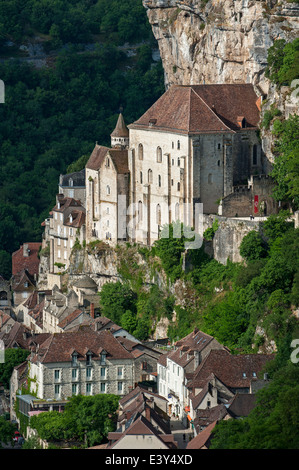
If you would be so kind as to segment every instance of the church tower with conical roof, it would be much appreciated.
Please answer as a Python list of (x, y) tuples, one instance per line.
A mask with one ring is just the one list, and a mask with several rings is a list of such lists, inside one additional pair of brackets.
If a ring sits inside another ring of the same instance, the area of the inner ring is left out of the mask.
[(116, 126), (114, 130), (111, 134), (111, 147), (116, 147), (127, 148), (129, 145), (129, 131), (125, 123), (122, 113), (120, 113), (117, 122)]

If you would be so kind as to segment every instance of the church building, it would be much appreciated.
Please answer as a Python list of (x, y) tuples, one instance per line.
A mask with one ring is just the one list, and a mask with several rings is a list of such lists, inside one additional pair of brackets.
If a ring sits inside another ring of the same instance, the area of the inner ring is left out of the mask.
[(251, 84), (221, 84), (217, 85), (175, 85), (169, 88), (140, 118), (127, 127), (121, 113), (111, 137), (111, 148), (96, 145), (85, 168), (86, 202), (86, 242), (97, 238), (115, 244), (119, 239), (151, 245), (158, 238), (161, 227), (178, 219), (189, 227), (196, 227), (195, 208), (198, 203), (202, 205), (203, 214), (217, 213), (220, 201), (234, 192), (234, 187), (246, 184), (251, 175), (263, 174), (263, 159), (257, 131), (260, 117), (260, 102)]

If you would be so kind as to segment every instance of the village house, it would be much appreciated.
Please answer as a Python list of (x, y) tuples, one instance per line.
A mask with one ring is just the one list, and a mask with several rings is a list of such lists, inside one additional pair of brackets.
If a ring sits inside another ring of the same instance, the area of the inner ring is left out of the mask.
[(81, 203), (85, 208), (85, 202), (86, 198), (85, 191), (85, 168), (77, 172), (74, 172), (63, 175), (61, 174), (59, 178), (59, 182), (58, 191), (59, 194), (63, 194), (65, 197), (72, 198), (81, 202)]
[[(263, 370), (267, 363), (272, 360), (274, 356), (270, 354), (231, 355), (227, 350), (218, 350), (210, 350), (210, 352), (198, 366), (193, 375), (186, 384), (188, 391), (189, 402), (188, 409), (188, 419), (193, 426), (199, 416), (201, 416), (202, 410), (212, 409), (221, 404), (225, 405), (228, 409), (234, 401), (234, 396), (241, 395), (255, 394), (255, 388), (254, 384), (261, 381), (260, 376), (263, 375)], [(238, 414), (233, 411), (234, 405), (231, 410), (231, 416)], [(263, 386), (268, 382), (266, 377), (263, 381)], [(251, 399), (247, 397), (247, 403), (251, 403)], [(240, 404), (243, 398), (238, 398)]]
[(83, 326), (76, 331), (49, 335), (45, 341), (32, 350), (29, 360), (29, 377), (31, 381), (31, 387), (30, 392), (42, 399), (66, 399), (76, 394), (91, 395), (105, 393), (110, 393), (121, 396), (129, 392), (133, 386), (133, 366), (134, 358), (113, 336), (109, 331), (95, 332), (88, 326)]
[(62, 194), (58, 194), (56, 198), (57, 200), (52, 212), (52, 217), (49, 218), (50, 226), (49, 236), (50, 236), (49, 244), (50, 252), (50, 273), (57, 273), (62, 272), (68, 268), (70, 255), (75, 243), (82, 244), (85, 239), (85, 209), (80, 201), (67, 197)]
[(0, 277), (0, 309), (7, 314), (10, 314), (12, 310), (12, 295), (10, 283), (7, 279), (6, 281), (1, 275)]
[(177, 448), (177, 444), (172, 434), (166, 434), (160, 431), (149, 421), (150, 417), (146, 418), (140, 413), (138, 413), (129, 426), (122, 432), (108, 433), (109, 444), (105, 447), (108, 449), (162, 449), (168, 450)]
[(158, 362), (158, 393), (168, 399), (168, 414), (177, 416), (184, 421), (184, 424), (187, 425), (187, 419), (189, 403), (188, 391), (186, 387), (187, 381), (192, 375), (199, 365), (212, 349), (226, 349), (212, 337), (195, 328), (190, 334), (175, 343), (174, 348), (168, 353), (161, 356)]
[(109, 443), (105, 448), (125, 448), (144, 449), (148, 448), (169, 449), (176, 449), (177, 445), (171, 432), (169, 418), (166, 412), (166, 400), (162, 397), (138, 386), (120, 400), (119, 405), (118, 417), (116, 431), (108, 434)]
[(163, 353), (162, 352), (144, 345), (139, 341), (132, 341), (126, 337), (120, 336), (116, 336), (121, 345), (127, 349), (131, 353), (134, 358), (134, 383), (136, 387), (139, 382), (150, 381), (157, 382), (157, 363), (159, 359)]

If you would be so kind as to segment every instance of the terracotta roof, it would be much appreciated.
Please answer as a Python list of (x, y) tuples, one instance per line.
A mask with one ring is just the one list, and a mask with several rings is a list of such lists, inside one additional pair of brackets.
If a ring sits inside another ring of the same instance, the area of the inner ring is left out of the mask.
[(118, 148), (114, 148), (109, 150), (109, 154), (112, 160), (118, 174), (124, 174), (129, 173), (128, 160), (128, 151), (123, 149)]
[(62, 196), (64, 195), (58, 195), (58, 201), (57, 203), (52, 210), (56, 212), (64, 212), (67, 208), (72, 207), (80, 207), (84, 212), (84, 208), (82, 206), (80, 201), (73, 198), (67, 197)]
[(190, 387), (193, 391), (197, 388), (204, 388), (204, 387), (209, 377), (213, 372), (227, 387), (234, 388), (249, 388), (251, 382), (262, 370), (267, 363), (274, 358), (274, 355), (260, 354), (236, 355), (231, 355), (227, 350), (211, 350), (195, 371), (193, 379), (191, 382)]
[(259, 110), (256, 104), (257, 96), (251, 84), (223, 84), (221, 85), (191, 85), (187, 86), (179, 85), (174, 85), (167, 90), (139, 119), (129, 126), (129, 129), (156, 129), (160, 131), (167, 131), (182, 134), (190, 134), (224, 132), (234, 132), (240, 129), (238, 122), (238, 116), (244, 116), (246, 120), (246, 124), (247, 128), (256, 128), (259, 121)]
[(109, 149), (108, 147), (101, 146), (97, 144), (96, 145), (86, 165), (86, 168), (90, 169), (97, 170), (99, 169)]
[[(64, 225), (72, 227), (77, 228), (81, 227), (85, 222), (86, 219), (85, 210), (82, 206), (82, 208), (75, 209), (71, 211), (64, 223)], [(71, 218), (72, 216), (72, 220), (71, 222)]]
[[(12, 255), (12, 275), (15, 275), (25, 269), (31, 274), (38, 274), (39, 263), (40, 261), (38, 257), (39, 248), (41, 247), (41, 243), (37, 242), (29, 242), (24, 244), (16, 251)], [(23, 256), (24, 249), (24, 245), (28, 247), (29, 252), (29, 256)]]
[(0, 334), (0, 339), (4, 342), (5, 348), (22, 347), (20, 348), (27, 349), (28, 347), (28, 339), (31, 334), (31, 331), (22, 324), (17, 322), (16, 321), (8, 333), (2, 332)]
[[(24, 291), (28, 290), (29, 291), (33, 289), (31, 288), (34, 288), (36, 283), (33, 277), (33, 275), (26, 270), (28, 269), (23, 269), (23, 270), (12, 276), (12, 287), (13, 291), (17, 292), (20, 291)], [(27, 282), (29, 287), (25, 287), (25, 285), (23, 285)]]
[(188, 443), (186, 449), (201, 449), (204, 447), (209, 447), (209, 443), (211, 436), (211, 434), (214, 428), (217, 423), (217, 421), (215, 421), (209, 425), (194, 438)]
[(59, 327), (63, 329), (64, 328), (74, 321), (76, 319), (83, 313), (82, 310), (78, 309), (76, 309), (61, 321), (58, 325)]
[(229, 414), (233, 416), (234, 418), (239, 417), (248, 416), (249, 414), (255, 406), (256, 404), (256, 396), (255, 394), (239, 393), (235, 395), (235, 396), (232, 400), (230, 405), (228, 409)]
[(190, 334), (175, 343), (175, 348), (168, 353), (159, 358), (159, 364), (166, 366), (167, 362), (167, 357), (182, 367), (186, 367), (190, 362), (194, 360), (194, 351), (200, 352), (207, 347), (210, 342), (214, 339), (212, 336), (206, 334), (199, 330), (195, 328)]
[(120, 113), (118, 117), (117, 123), (115, 128), (113, 132), (111, 133), (111, 137), (129, 137), (129, 131), (125, 123), (122, 113)]
[(119, 343), (110, 332), (106, 330), (99, 332), (95, 332), (88, 326), (82, 326), (76, 331), (59, 333), (50, 335), (43, 344), (40, 345), (38, 352), (32, 360), (32, 362), (40, 361), (41, 363), (62, 362), (70, 362), (72, 353), (76, 351), (78, 354), (78, 360), (85, 360), (87, 351), (92, 351), (94, 360), (100, 360), (100, 354), (104, 349), (107, 353), (107, 359), (132, 359), (132, 355), (124, 348)]
[(228, 415), (228, 410), (226, 406), (222, 403), (212, 408), (200, 409), (198, 409), (196, 413), (196, 417), (194, 420), (194, 425), (197, 429), (202, 427), (206, 427), (212, 423), (216, 421), (220, 421), (221, 420), (227, 415)]
[(161, 440), (164, 445), (169, 448), (177, 448), (177, 444), (174, 440), (174, 435), (166, 435), (158, 432), (154, 427), (144, 416), (140, 415), (127, 429), (127, 430), (122, 433), (108, 433), (108, 439), (111, 440), (118, 439), (108, 447), (113, 448), (120, 439), (124, 439), (125, 435), (154, 435), (157, 439)]

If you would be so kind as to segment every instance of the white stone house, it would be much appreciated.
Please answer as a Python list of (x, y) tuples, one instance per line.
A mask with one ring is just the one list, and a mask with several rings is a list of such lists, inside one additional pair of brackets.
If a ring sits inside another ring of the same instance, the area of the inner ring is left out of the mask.
[(64, 195), (58, 194), (56, 204), (52, 211), (52, 216), (49, 220), (50, 224), (49, 234), (50, 256), (50, 273), (57, 273), (62, 272), (68, 268), (70, 255), (73, 248), (76, 242), (82, 244), (85, 239), (85, 209), (81, 203), (81, 202), (72, 198), (64, 197)]
[(225, 349), (220, 343), (212, 337), (194, 328), (194, 331), (182, 339), (176, 342), (173, 350), (166, 354), (161, 356), (157, 363), (158, 375), (157, 379), (158, 383), (158, 393), (168, 399), (168, 414), (177, 416), (181, 419), (184, 419), (186, 424), (187, 417), (190, 410), (190, 399), (189, 392), (187, 387), (188, 381), (192, 376), (197, 367), (212, 349)]

